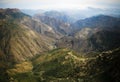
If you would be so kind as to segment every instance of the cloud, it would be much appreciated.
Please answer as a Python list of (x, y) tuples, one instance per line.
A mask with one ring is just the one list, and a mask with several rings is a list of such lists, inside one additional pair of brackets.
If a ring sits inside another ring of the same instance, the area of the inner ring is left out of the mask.
[(91, 6), (92, 7), (98, 7), (102, 8), (113, 7), (119, 7), (120, 3), (120, 0), (0, 0), (0, 7), (10, 7), (25, 8), (83, 8)]
[(0, 0), (0, 3), (3, 4), (8, 4), (11, 3), (9, 4), (16, 2), (16, 0)]

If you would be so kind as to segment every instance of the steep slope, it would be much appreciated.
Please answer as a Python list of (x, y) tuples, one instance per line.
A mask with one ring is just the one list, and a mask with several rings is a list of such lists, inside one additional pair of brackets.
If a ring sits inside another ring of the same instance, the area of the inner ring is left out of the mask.
[(39, 20), (44, 23), (52, 27), (54, 28), (52, 29), (54, 29), (56, 33), (58, 33), (62, 35), (65, 35), (69, 33), (71, 29), (70, 28), (70, 24), (59, 19), (60, 18), (55, 17), (55, 18), (51, 16), (47, 15), (42, 14), (44, 15), (38, 14), (34, 16), (34, 18)]
[[(53, 40), (52, 39), (48, 37), (43, 33), (41, 33), (46, 31), (45, 30), (47, 31), (50, 27), (49, 27), (46, 25), (40, 23), (34, 20), (29, 16), (23, 13), (18, 9), (0, 9), (0, 16), (1, 14), (0, 23), (0, 48), (3, 53), (7, 56), (8, 54), (8, 58), (11, 59), (15, 59), (15, 61), (23, 61), (28, 59), (41, 52), (47, 51), (48, 50), (52, 48), (52, 44), (51, 46)], [(35, 27), (42, 30), (43, 29), (45, 29), (44, 31), (40, 32), (38, 32), (35, 28)], [(27, 21), (28, 19), (28, 23)], [(51, 30), (50, 32), (52, 32)]]
[(18, 9), (0, 9), (0, 12), (1, 20), (5, 20), (14, 21), (15, 23), (22, 24), (29, 28), (30, 28), (35, 31), (41, 34), (48, 36), (48, 37), (57, 38), (59, 37), (59, 35), (55, 33), (54, 29), (51, 27), (35, 19), (34, 19), (30, 16), (23, 13)]
[(120, 47), (120, 42), (119, 44), (120, 36), (119, 38), (120, 34), (120, 19), (118, 18), (116, 18), (108, 16), (101, 15), (99, 16), (93, 17), (82, 20), (79, 21), (74, 24), (78, 26), (72, 27), (73, 30), (71, 34), (73, 36), (67, 36), (66, 38), (66, 36), (57, 41), (56, 45), (61, 48), (68, 48), (76, 50), (78, 52), (82, 51), (83, 52), (100, 51), (104, 51), (114, 49)]
[(55, 30), (51, 27), (47, 25), (36, 19), (28, 17), (24, 17), (20, 22), (21, 23), (24, 25), (25, 25), (30, 28), (41, 34), (42, 34), (54, 39), (55, 37), (55, 39), (60, 37), (61, 35), (55, 32)]
[(92, 28), (96, 28), (109, 29), (114, 29), (119, 28), (120, 30), (120, 24), (119, 26), (120, 20), (119, 18), (117, 18), (113, 17), (104, 15), (97, 15), (99, 16), (94, 16), (90, 18), (85, 18), (87, 19), (80, 20), (74, 23), (73, 23), (71, 27), (74, 29), (72, 30), (78, 30), (85, 27)]
[(29, 16), (23, 13), (18, 9), (12, 9), (6, 8), (8, 9), (1, 9), (0, 7), (0, 19), (9, 19), (10, 20), (15, 19), (13, 20), (18, 19), (20, 19), (26, 16)]
[[(113, 18), (108, 20), (107, 20), (108, 16), (106, 19), (103, 16), (94, 19), (101, 19), (98, 21), (105, 20), (109, 23), (104, 22), (107, 24), (112, 23), (111, 24), (109, 28), (109, 25), (102, 25), (99, 27), (97, 27), (98, 23), (99, 22), (95, 23), (95, 22), (96, 20), (89, 19), (95, 24), (95, 26), (90, 24), (85, 24), (85, 28), (84, 29), (84, 23), (82, 29), (78, 30), (79, 31), (74, 31), (73, 36), (65, 36), (60, 39), (56, 44), (56, 46), (63, 48), (65, 49), (55, 49), (51, 51), (48, 51), (52, 49), (53, 49), (54, 45), (52, 45), (54, 40), (59, 38), (67, 33), (66, 28), (64, 30), (60, 31), (54, 29), (54, 27), (51, 27), (43, 23), (41, 23), (39, 19), (33, 19), (29, 16), (23, 13), (17, 9), (0, 9), (0, 74), (0, 82), (55, 82), (119, 82), (120, 73), (119, 69), (120, 69), (119, 61), (120, 63), (120, 55), (119, 57), (120, 51), (120, 38), (119, 23), (118, 19), (115, 18), (114, 25), (113, 23)], [(79, 52), (79, 54), (73, 51), (72, 50)], [(82, 51), (86, 52), (88, 53), (82, 53)], [(108, 22), (108, 21), (112, 20), (112, 22)], [(56, 21), (55, 19), (53, 23)], [(103, 21), (102, 23), (99, 24), (103, 24)], [(42, 53), (45, 52), (47, 53)]]
[[(30, 27), (22, 23), (23, 19), (28, 18), (29, 18), (30, 21), (33, 21), (31, 17), (23, 13), (21, 13), (21, 11), (17, 9), (0, 9), (0, 60), (1, 58), (0, 63), (0, 82), (9, 82), (10, 78), (11, 79), (8, 74), (7, 71), (9, 68), (13, 68), (13, 67), (15, 64), (23, 62), (28, 61), (35, 56), (43, 52), (48, 51), (53, 48), (52, 44), (53, 40), (45, 35), (42, 35), (42, 33), (38, 33), (36, 30), (31, 28), (33, 26)], [(24, 65), (29, 64), (31, 63), (24, 63), (20, 66), (22, 67)], [(24, 69), (23, 67), (22, 69)], [(27, 68), (26, 70), (28, 70)]]
[(120, 42), (119, 44), (120, 38), (120, 33), (119, 31), (115, 31), (101, 30), (97, 31), (94, 29), (85, 28), (81, 30), (80, 33), (79, 33), (73, 37), (64, 37), (59, 40), (56, 42), (56, 46), (62, 48), (69, 48), (74, 50), (78, 52), (82, 52), (81, 51), (86, 53), (94, 51), (99, 51), (97, 52), (105, 51), (113, 49), (120, 47)]
[(91, 68), (88, 70), (92, 70), (90, 74), (92, 75), (91, 79), (92, 80), (88, 82), (119, 82), (120, 80), (119, 76), (120, 78), (120, 69), (119, 71), (120, 67), (120, 62), (119, 64), (120, 60), (120, 54), (119, 56), (120, 52), (120, 48), (117, 48), (117, 49), (106, 51), (108, 52), (104, 52), (98, 55), (95, 60), (91, 61), (88, 63), (88, 67)]
[(30, 29), (25, 27), (24, 25), (18, 25), (14, 23), (8, 23), (7, 21), (5, 22), (1, 22), (0, 29), (0, 47), (1, 49), (5, 54), (9, 56), (8, 58), (10, 58), (8, 59), (12, 58), (11, 55), (14, 56), (15, 60), (18, 61), (25, 60), (32, 57), (37, 54), (41, 52), (46, 51), (50, 49), (49, 45), (46, 43), (45, 43), (44, 39), (42, 39), (43, 37), (38, 34)]
[[(61, 82), (65, 81), (69, 81), (74, 82), (74, 81), (87, 82), (111, 82), (116, 81), (114, 82), (119, 82), (120, 78), (119, 80), (120, 73), (119, 68), (120, 68), (119, 64), (120, 58), (119, 54), (120, 52), (120, 48), (118, 48), (116, 49), (104, 52), (100, 53), (102, 54), (94, 53), (89, 53), (89, 55), (83, 56), (82, 52), (80, 55), (79, 53), (79, 55), (72, 51), (65, 49), (57, 50), (53, 51), (49, 54), (47, 55), (41, 56), (34, 61), (34, 63), (38, 65), (35, 66), (36, 67), (32, 70), (34, 71), (36, 75), (38, 75), (40, 74), (42, 78), (41, 79), (49, 81), (61, 81)], [(44, 62), (44, 57), (47, 60), (45, 61)], [(52, 63), (52, 67), (51, 65)], [(40, 61), (42, 62), (39, 62)], [(37, 63), (40, 63), (38, 64)]]
[[(39, 82), (43, 81), (41, 82), (47, 81), (47, 82), (51, 81), (55, 82), (58, 81), (62, 82), (65, 81), (69, 82), (69, 81), (73, 82), (78, 80), (78, 77), (81, 77), (82, 80), (84, 76), (88, 73), (83, 70), (85, 70), (84, 67), (86, 63), (88, 60), (85, 58), (81, 56), (70, 50), (66, 49), (56, 49), (54, 50), (53, 50), (43, 55), (38, 56), (32, 59), (33, 64), (33, 68), (32, 72), (30, 71), (21, 73), (19, 72), (15, 73), (17, 74), (12, 75), (13, 79), (14, 80), (22, 82), (24, 81), (29, 82), (31, 80), (33, 82)], [(9, 69), (11, 70), (8, 70), (11, 74), (15, 72), (13, 69)], [(17, 67), (19, 68), (14, 68), (17, 70), (22, 67)], [(24, 78), (22, 77), (25, 76)], [(80, 67), (80, 71), (79, 69)]]
[(62, 11), (56, 11), (58, 10), (54, 11), (56, 10), (50, 10), (52, 11), (47, 11), (43, 13), (45, 15), (51, 18), (54, 18), (62, 21), (67, 23), (71, 23), (72, 22), (72, 18)]
[[(8, 70), (12, 75), (11, 74), (12, 81), (27, 82), (31, 82), (29, 81), (36, 82), (49, 82), (51, 81), (56, 82), (60, 81), (59, 82), (96, 82), (118, 82), (120, 81), (119, 76), (120, 76), (120, 72), (119, 70), (120, 66), (119, 64), (120, 58), (119, 54), (120, 52), (120, 48), (116, 48), (118, 49), (111, 50), (104, 52), (100, 53), (89, 53), (89, 55), (86, 55), (82, 53), (80, 54), (78, 54), (73, 51), (66, 49), (56, 49), (49, 52), (43, 55), (38, 56), (32, 59), (32, 67), (30, 62), (25, 62), (17, 65), (16, 64), (14, 69), (10, 69)], [(24, 70), (21, 69), (22, 67), (20, 66), (25, 65), (27, 66), (23, 66), (24, 68)], [(21, 72), (20, 69), (22, 70)], [(14, 71), (17, 70), (19, 71)], [(32, 68), (34, 69), (31, 69)]]
[(29, 29), (22, 25), (17, 25), (13, 23), (4, 22), (4, 24), (2, 21), (2, 26), (0, 23), (0, 51), (1, 49), (0, 54), (0, 74), (1, 72), (0, 77), (0, 82), (9, 82), (8, 80), (10, 79), (7, 73), (6, 74), (6, 70), (10, 68), (16, 63), (23, 62), (21, 61), (26, 61), (30, 59), (36, 55), (42, 52), (47, 51), (51, 49), (51, 45), (43, 39), (42, 40), (43, 36), (42, 37), (38, 34), (30, 29)]

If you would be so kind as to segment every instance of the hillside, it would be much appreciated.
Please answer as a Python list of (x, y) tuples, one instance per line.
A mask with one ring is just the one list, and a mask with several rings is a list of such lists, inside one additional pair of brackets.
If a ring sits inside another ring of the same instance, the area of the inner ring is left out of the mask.
[[(80, 54), (75, 53), (75, 52), (68, 49), (56, 49), (49, 52), (43, 55), (38, 56), (32, 59), (32, 65), (31, 62), (24, 62), (20, 64), (15, 65), (15, 68), (11, 69), (8, 70), (8, 73), (11, 74), (12, 81), (27, 82), (51, 82), (49, 81), (58, 82), (77, 82), (75, 81), (82, 82), (111, 82), (116, 81), (114, 82), (119, 82), (119, 60), (120, 56), (119, 58), (120, 49), (119, 48), (114, 50), (100, 53), (88, 53), (91, 55), (86, 55), (82, 53)], [(114, 66), (118, 66), (118, 67), (114, 68)], [(24, 67), (24, 70), (22, 70), (22, 67)], [(25, 64), (27, 66), (22, 66)], [(96, 55), (98, 56), (95, 56)], [(16, 70), (18, 71), (15, 71)], [(113, 76), (114, 75), (116, 76)]]
[(112, 29), (110, 30), (114, 29), (118, 28), (117, 29), (119, 28), (120, 30), (120, 24), (119, 26), (120, 20), (119, 18), (116, 18), (111, 16), (101, 15), (97, 15), (99, 16), (95, 16), (81, 20), (79, 20), (76, 22), (72, 24), (71, 28), (73, 28), (73, 30), (81, 30), (79, 29), (86, 27), (91, 28), (95, 28), (108, 29)]
[[(57, 18), (58, 17), (54, 17), (54, 15), (55, 13), (51, 16), (52, 15), (48, 16), (50, 15), (38, 14), (33, 17), (36, 19), (37, 19), (46, 24), (49, 26), (50, 26), (54, 29), (56, 33), (58, 33), (62, 35), (66, 35), (66, 34), (70, 33), (71, 28), (70, 27), (70, 23), (64, 22), (64, 21), (59, 19), (59, 17)], [(51, 14), (53, 13), (48, 13)]]
[(96, 51), (98, 52), (105, 51), (117, 48), (120, 46), (119, 39), (120, 41), (120, 24), (119, 26), (120, 19), (118, 18), (108, 16), (100, 15), (98, 16), (96, 16), (82, 20), (77, 21), (72, 28), (71, 33), (71, 34), (72, 35), (63, 37), (56, 42), (56, 45), (61, 48), (67, 48), (72, 49), (78, 52), (92, 52)]
[[(42, 35), (44, 34), (40, 32), (37, 32), (34, 28), (33, 30), (34, 26), (31, 25), (35, 22), (37, 23), (37, 21), (34, 21), (31, 17), (23, 13), (18, 9), (0, 9), (0, 42), (0, 71), (1, 69), (0, 81), (4, 82), (8, 82), (7, 81), (9, 77), (7, 74), (6, 70), (12, 67), (17, 63), (18, 63), (30, 60), (30, 59), (39, 54), (50, 50), (54, 47), (52, 42), (54, 41), (54, 40), (46, 35)], [(33, 22), (33, 23), (30, 23), (28, 27), (24, 21), (25, 19)], [(38, 28), (42, 28), (41, 29), (45, 27), (46, 28), (49, 26), (45, 25), (41, 26), (43, 27), (38, 26)], [(41, 25), (39, 22), (38, 24)]]
[(111, 31), (105, 30), (96, 31), (93, 29), (86, 28), (82, 30), (74, 36), (71, 37), (71, 36), (66, 37), (66, 36), (62, 38), (56, 42), (56, 46), (60, 48), (67, 48), (72, 49), (78, 52), (86, 52), (84, 53), (93, 52), (100, 52), (114, 49), (119, 47), (120, 45), (119, 40), (120, 42), (120, 38), (119, 35), (120, 37), (120, 32), (115, 31)]
[(3, 52), (7, 55), (7, 54), (11, 55), (15, 57), (16, 61), (22, 60), (26, 60), (26, 58), (30, 58), (37, 54), (41, 52), (46, 51), (50, 49), (51, 45), (50, 46), (51, 41), (49, 43), (47, 39), (51, 40), (51, 39), (46, 37), (47, 36), (45, 36), (41, 34), (43, 33), (39, 34), (35, 31), (31, 29), (32, 25), (31, 26), (31, 27), (24, 24), (19, 22), (20, 20), (21, 22), (24, 18), (28, 17), (31, 21), (33, 20), (29, 18), (30, 17), (22, 13), (18, 10), (14, 9), (7, 9), (5, 10), (1, 11), (3, 15), (4, 16), (6, 17), (2, 18), (1, 17), (0, 24), (0, 47)]
[(24, 25), (29, 28), (41, 34), (46, 35), (46, 36), (54, 39), (54, 38), (58, 38), (60, 35), (56, 33), (55, 32), (53, 28), (43, 23), (38, 20), (35, 19), (30, 16), (23, 13), (18, 9), (11, 9), (7, 8), (9, 9), (0, 9), (0, 14), (1, 18), (0, 19), (4, 21), (9, 20), (10, 21), (14, 21), (15, 23)]
[(119, 82), (120, 80), (119, 76), (120, 78), (120, 70), (119, 72), (120, 66), (120, 62), (119, 64), (120, 60), (120, 55), (119, 57), (120, 52), (120, 48), (117, 48), (117, 49), (106, 51), (107, 52), (102, 52), (102, 53), (98, 55), (96, 59), (92, 61), (90, 61), (88, 66), (90, 69), (91, 71), (92, 69), (91, 75), (94, 75), (90, 78), (92, 78), (91, 82), (95, 82), (93, 81), (98, 82), (114, 82), (112, 81), (117, 82)]
[[(31, 81), (32, 82), (42, 82), (47, 81), (47, 82), (51, 81), (55, 82), (58, 81), (62, 82), (65, 81), (69, 82), (69, 81), (73, 82), (78, 80), (78, 78), (82, 81), (87, 74), (87, 71), (85, 67), (87, 62), (90, 60), (81, 55), (76, 54), (75, 52), (67, 49), (57, 49), (50, 51), (43, 55), (38, 56), (32, 59), (32, 66), (30, 62), (24, 62), (16, 65), (15, 66), (14, 68), (8, 70), (8, 73), (12, 79), (12, 81), (27, 82)], [(26, 66), (22, 66), (25, 64), (26, 63)], [(24, 67), (24, 70), (21, 68)], [(80, 71), (79, 69), (80, 67)], [(31, 69), (28, 69), (29, 68)]]
[(11, 9), (7, 8), (9, 9), (0, 9), (0, 74), (0, 82), (119, 82), (120, 73), (119, 69), (120, 69), (119, 61), (120, 63), (120, 55), (119, 57), (120, 51), (120, 24), (119, 26), (120, 19), (114, 17), (102, 15), (96, 16), (82, 20), (80, 20), (71, 25), (67, 22), (66, 15), (64, 20), (64, 14), (60, 14), (59, 12), (52, 12), (54, 11), (44, 13), (44, 15), (38, 14), (33, 17), (30, 16), (23, 13), (18, 9)]
[[(28, 28), (27, 28), (23, 25), (18, 25), (14, 23), (2, 22), (0, 29), (0, 47), (3, 52), (7, 55), (8, 55), (8, 57), (9, 59), (14, 57), (15, 59), (17, 62), (22, 60), (22, 61), (32, 57), (37, 54), (41, 52), (46, 51), (50, 49), (49, 44), (50, 43), (45, 43), (44, 39), (41, 38), (44, 36), (41, 36), (37, 33)], [(13, 57), (9, 57), (12, 55)]]

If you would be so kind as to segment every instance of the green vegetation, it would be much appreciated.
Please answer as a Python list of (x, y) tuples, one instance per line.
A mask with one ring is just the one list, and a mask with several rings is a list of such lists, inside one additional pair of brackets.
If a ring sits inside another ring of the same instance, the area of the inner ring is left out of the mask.
[[(62, 39), (59, 44), (53, 42), (58, 38), (54, 38), (54, 36), (51, 39), (49, 36), (43, 35), (49, 30), (49, 32), (54, 34), (56, 36), (57, 36), (52, 29), (52, 28), (44, 24), (33, 19), (16, 9), (3, 9), (0, 13), (0, 82), (120, 82), (120, 77), (119, 79), (120, 73), (120, 48), (118, 48), (120, 43), (119, 42), (120, 38), (119, 37), (120, 33), (116, 31), (114, 32), (110, 31), (100, 31), (93, 33), (95, 34), (91, 37), (87, 39), (86, 37), (82, 41), (82, 38), (79, 39), (71, 37), (66, 36), (60, 39)], [(63, 47), (52, 50), (55, 45), (55, 47), (59, 47), (60, 46), (65, 46)], [(62, 29), (60, 33), (64, 34)], [(83, 30), (83, 36), (86, 31)], [(78, 53), (74, 52), (78, 50)], [(42, 33), (42, 29), (43, 31), (45, 33)], [(55, 33), (57, 33), (56, 29)], [(95, 30), (90, 29), (93, 31)], [(86, 53), (83, 52), (85, 51)]]
[[(74, 52), (70, 50), (66, 49), (57, 49), (50, 51), (47, 53), (43, 55), (38, 56), (40, 57), (35, 58), (32, 60), (33, 64), (33, 70), (29, 70), (28, 68), (32, 67), (29, 62), (24, 62), (20, 64), (16, 64), (14, 68), (13, 69), (9, 69), (8, 72), (10, 76), (11, 76), (14, 81), (23, 82), (37, 82), (44, 81), (46, 82), (53, 81), (57, 82), (56, 81), (73, 82), (79, 79), (77, 79), (79, 76), (82, 77), (85, 75), (84, 72), (78, 73), (83, 69), (79, 70), (79, 66), (83, 66), (81, 65), (86, 61), (82, 58), (80, 58), (76, 55), (78, 54), (72, 54), (76, 52)], [(28, 63), (27, 64), (27, 65), (24, 64)], [(25, 70), (28, 69), (28, 71)]]
[[(72, 51), (68, 49), (56, 49), (48, 52), (42, 55), (42, 54), (32, 59), (30, 63), (30, 61), (24, 62), (20, 64), (16, 64), (14, 68), (13, 69), (9, 69), (10, 72), (8, 72), (10, 77), (9, 80), (11, 80), (14, 82), (110, 82), (114, 81), (114, 77), (113, 79), (111, 75), (115, 72), (113, 71), (117, 70), (118, 71), (120, 70), (116, 68), (112, 68), (115, 67), (112, 65), (116, 64), (116, 61), (118, 64), (118, 58), (119, 60), (118, 54), (120, 53), (120, 49), (119, 48), (117, 49), (112, 51), (104, 52), (96, 56), (89, 57), (85, 56), (79, 54), (79, 55), (73, 51)], [(116, 78), (116, 82), (118, 82), (118, 76), (119, 76), (118, 74), (115, 78)], [(17, 72), (14, 72), (16, 68)], [(32, 61), (32, 66), (31, 64)], [(115, 70), (111, 70), (112, 69), (113, 69)], [(31, 69), (32, 68), (34, 69)], [(11, 70), (13, 71), (10, 71)]]

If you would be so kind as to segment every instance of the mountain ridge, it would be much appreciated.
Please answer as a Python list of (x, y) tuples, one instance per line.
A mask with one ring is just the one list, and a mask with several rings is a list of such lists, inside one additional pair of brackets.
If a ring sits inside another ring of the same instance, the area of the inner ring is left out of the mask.
[[(0, 9), (0, 74), (0, 82), (56, 82), (110, 82), (119, 82), (120, 71), (119, 70), (120, 66), (119, 64), (120, 58), (119, 53), (120, 55), (120, 24), (119, 26), (120, 19), (114, 17), (102, 15), (89, 18), (82, 20), (80, 20), (72, 25), (76, 27), (71, 27), (71, 23), (67, 23), (63, 21), (61, 21), (59, 17), (58, 18), (55, 16), (56, 18), (48, 16), (44, 16), (40, 14), (37, 15), (39, 16), (33, 17), (23, 13), (18, 9), (11, 9), (7, 8), (9, 9)], [(54, 13), (49, 13), (53, 15), (57, 12), (52, 12)], [(58, 16), (63, 16), (61, 15), (57, 14), (59, 15)]]

